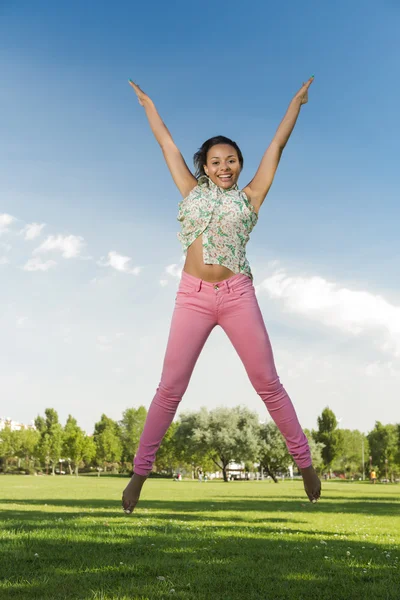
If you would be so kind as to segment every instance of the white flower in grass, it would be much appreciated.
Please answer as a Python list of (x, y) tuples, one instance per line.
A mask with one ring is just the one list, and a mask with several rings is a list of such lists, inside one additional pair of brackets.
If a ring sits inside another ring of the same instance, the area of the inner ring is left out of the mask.
[(326, 545), (327, 545), (327, 542), (323, 540), (321, 540), (320, 543)]
[(351, 552), (350, 554), (350, 551), (348, 551), (346, 552), (347, 556), (350, 556)]
[(40, 555), (37, 553), (35, 553), (34, 556), (37, 557)]
[(175, 593), (175, 589), (172, 589), (168, 592), (171, 594)]
[(157, 579), (160, 581), (165, 581), (165, 577), (163, 576), (157, 576)]

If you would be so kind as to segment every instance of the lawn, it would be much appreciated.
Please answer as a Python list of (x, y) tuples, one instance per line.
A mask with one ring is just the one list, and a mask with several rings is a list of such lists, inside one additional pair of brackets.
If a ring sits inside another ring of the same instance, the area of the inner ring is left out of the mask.
[(128, 481), (124, 478), (0, 476), (0, 599), (123, 599), (138, 600), (172, 598), (189, 600), (253, 600), (400, 599), (400, 485), (335, 482), (323, 482), (323, 499), (315, 506), (306, 499), (300, 482), (213, 482), (154, 480), (146, 482), (140, 503), (132, 516), (125, 515), (120, 508), (121, 491)]

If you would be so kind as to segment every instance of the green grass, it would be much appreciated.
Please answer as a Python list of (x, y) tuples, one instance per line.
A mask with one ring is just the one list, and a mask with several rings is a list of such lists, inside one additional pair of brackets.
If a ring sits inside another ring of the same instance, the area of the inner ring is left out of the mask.
[(138, 600), (172, 598), (191, 600), (224, 600), (283, 599), (287, 600), (400, 599), (400, 486), (357, 483), (323, 482), (323, 499), (316, 505), (307, 502), (300, 482), (271, 483), (267, 482), (179, 482), (151, 479), (143, 487), (142, 499), (133, 515), (127, 517), (120, 508), (121, 493), (128, 480), (120, 478), (0, 476), (0, 599), (134, 599)]

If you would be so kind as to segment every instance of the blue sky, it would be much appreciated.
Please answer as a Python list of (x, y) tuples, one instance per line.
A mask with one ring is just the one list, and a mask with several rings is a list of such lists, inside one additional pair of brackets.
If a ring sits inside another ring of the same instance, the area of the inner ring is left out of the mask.
[[(219, 133), (235, 139), (243, 151), (245, 164), (239, 184), (243, 187), (250, 181), (295, 92), (312, 73), (315, 79), (259, 217), (247, 248), (259, 302), (272, 342), (278, 371), (304, 426), (312, 428), (326, 404), (342, 419), (341, 426), (369, 430), (376, 420), (400, 422), (400, 324), (398, 162), (398, 78), (400, 9), (394, 1), (322, 4), (318, 2), (276, 4), (256, 1), (245, 8), (243, 2), (108, 3), (92, 1), (80, 4), (5, 0), (0, 7), (1, 127), (0, 162), (0, 415), (27, 422), (50, 405), (58, 410), (63, 422), (70, 411), (88, 432), (103, 412), (118, 420), (126, 406), (149, 405), (159, 381), (183, 257), (176, 235), (179, 195), (127, 78), (133, 78), (152, 98), (188, 163), (204, 140)], [(235, 352), (222, 330), (214, 329), (200, 357), (180, 409), (245, 404), (265, 417), (264, 407), (254, 391)]]

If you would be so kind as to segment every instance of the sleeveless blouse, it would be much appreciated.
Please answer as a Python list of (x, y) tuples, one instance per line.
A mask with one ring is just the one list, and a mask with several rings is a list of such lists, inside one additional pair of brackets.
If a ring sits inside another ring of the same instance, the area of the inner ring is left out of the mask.
[(176, 234), (182, 244), (185, 257), (188, 248), (199, 235), (203, 234), (203, 259), (205, 264), (217, 264), (227, 267), (236, 274), (242, 273), (253, 279), (249, 263), (246, 256), (246, 245), (252, 231), (258, 220), (258, 216), (255, 212), (254, 208), (243, 191), (238, 189), (237, 184), (228, 189), (220, 188), (206, 176), (201, 176), (196, 187), (178, 205), (179, 209), (177, 219), (181, 224), (181, 231)]

